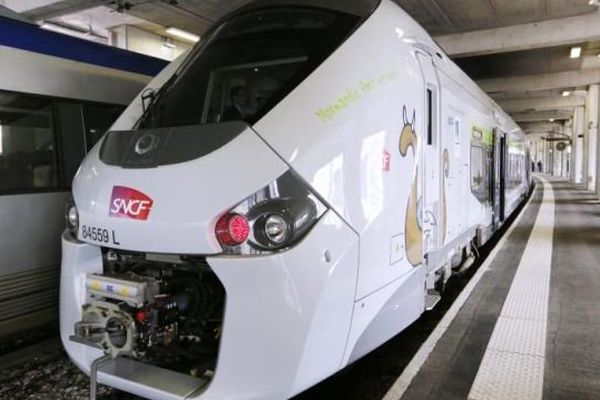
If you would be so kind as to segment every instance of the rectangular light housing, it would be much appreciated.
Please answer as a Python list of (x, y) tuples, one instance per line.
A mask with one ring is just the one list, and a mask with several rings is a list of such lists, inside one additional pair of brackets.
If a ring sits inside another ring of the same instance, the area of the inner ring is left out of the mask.
[(581, 47), (573, 47), (572, 49), (571, 47), (570, 58), (575, 59), (580, 57), (581, 55), (581, 51), (582, 51)]
[(200, 40), (200, 36), (194, 34), (174, 27), (169, 27), (166, 31), (167, 34), (183, 40), (188, 42), (195, 43), (199, 41)]
[(567, 97), (570, 96), (570, 91), (563, 91), (562, 94), (563, 97)]

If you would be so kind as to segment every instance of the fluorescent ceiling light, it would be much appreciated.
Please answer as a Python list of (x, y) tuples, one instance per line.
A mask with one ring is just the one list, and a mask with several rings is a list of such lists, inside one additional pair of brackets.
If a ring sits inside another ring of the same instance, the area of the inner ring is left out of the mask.
[(170, 28), (167, 28), (166, 33), (170, 35), (189, 42), (195, 43), (199, 41), (201, 37), (192, 33), (181, 30), (177, 28), (172, 27), (168, 27)]
[(556, 121), (552, 118), (548, 121), (552, 122)]
[(572, 49), (571, 47), (570, 58), (571, 58), (575, 59), (580, 57), (581, 55), (581, 47), (573, 47)]
[(562, 94), (563, 97), (568, 97), (570, 95), (570, 91), (563, 91)]

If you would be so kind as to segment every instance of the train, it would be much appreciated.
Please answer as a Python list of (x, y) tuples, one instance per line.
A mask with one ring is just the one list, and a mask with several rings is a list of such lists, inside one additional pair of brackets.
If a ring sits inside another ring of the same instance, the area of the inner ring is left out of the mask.
[(42, 326), (51, 325), (53, 334), (58, 326), (58, 305), (61, 247), (59, 238), (64, 228), (64, 211), (70, 196), (72, 179), (84, 156), (140, 91), (167, 63), (161, 60), (44, 30), (35, 25), (12, 19), (0, 17), (0, 162), (0, 339), (10, 342), (13, 337), (36, 331)]
[(353, 363), (406, 328), (437, 303), (454, 271), (463, 269), (524, 201), (531, 183), (525, 134), (513, 120), (448, 58), (421, 26), (391, 0), (286, 0), (252, 0), (214, 25), (189, 55), (174, 62), (147, 86), (148, 100), (136, 98), (84, 160), (73, 182), (73, 201), (66, 211), (67, 226), (63, 236), (60, 312), (61, 341), (74, 364), (91, 377), (91, 398), (98, 383), (150, 399), (252, 399), (275, 400), (290, 398)]

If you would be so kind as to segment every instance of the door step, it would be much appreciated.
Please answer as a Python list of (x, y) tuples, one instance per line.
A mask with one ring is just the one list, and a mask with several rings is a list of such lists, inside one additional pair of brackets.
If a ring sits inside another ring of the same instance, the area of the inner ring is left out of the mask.
[(428, 289), (425, 298), (425, 310), (428, 311), (432, 310), (438, 303), (441, 299), (441, 295), (435, 290), (431, 289)]

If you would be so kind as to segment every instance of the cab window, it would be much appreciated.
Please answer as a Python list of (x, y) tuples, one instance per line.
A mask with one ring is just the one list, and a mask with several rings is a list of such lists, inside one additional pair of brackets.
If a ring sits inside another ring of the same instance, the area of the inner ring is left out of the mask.
[(259, 10), (235, 16), (215, 29), (195, 51), (170, 81), (157, 93), (140, 122), (139, 129), (169, 127), (239, 121), (252, 124), (264, 115), (288, 94), (334, 51), (361, 21), (360, 17), (335, 11), (315, 8), (289, 8), (281, 7)]

